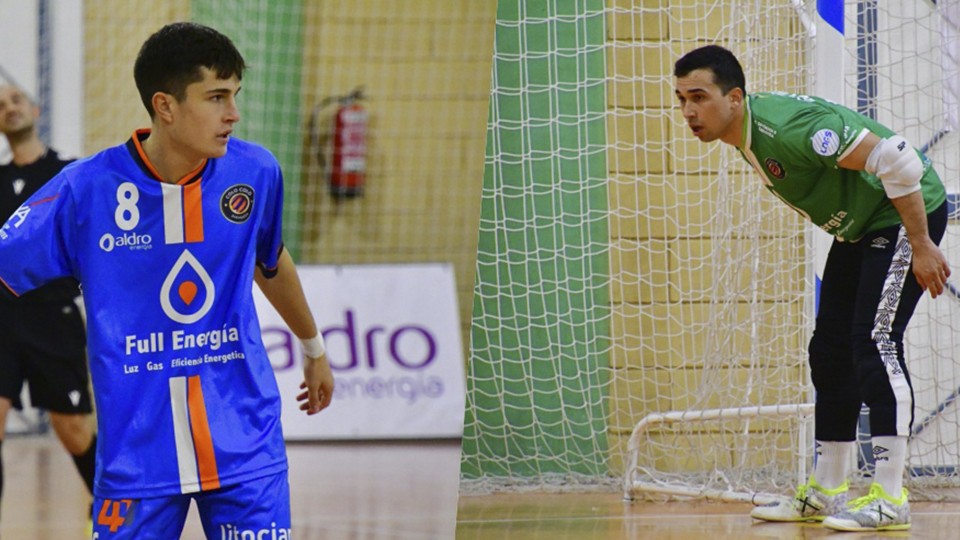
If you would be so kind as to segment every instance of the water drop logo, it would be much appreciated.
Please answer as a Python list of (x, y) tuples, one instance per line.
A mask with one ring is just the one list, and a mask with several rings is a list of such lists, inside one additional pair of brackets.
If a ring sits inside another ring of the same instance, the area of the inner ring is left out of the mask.
[[(208, 273), (189, 250), (184, 250), (164, 280), (160, 294), (160, 303), (166, 315), (174, 321), (184, 324), (190, 324), (204, 317), (211, 307), (215, 297), (215, 287)], [(202, 304), (197, 308), (195, 304), (201, 291), (197, 281), (203, 286), (203, 297)]]

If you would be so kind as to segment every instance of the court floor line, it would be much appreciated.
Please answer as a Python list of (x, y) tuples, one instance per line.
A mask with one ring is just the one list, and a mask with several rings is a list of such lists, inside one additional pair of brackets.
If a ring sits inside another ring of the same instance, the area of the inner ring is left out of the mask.
[[(655, 513), (648, 514), (615, 516), (602, 515), (594, 516), (558, 516), (523, 518), (458, 519), (457, 524), (469, 525), (474, 524), (486, 524), (533, 523), (547, 521), (630, 521), (655, 520), (661, 521), (670, 520), (681, 520), (707, 517), (714, 518), (743, 518), (750, 517), (746, 514), (736, 513), (701, 513), (685, 514), (665, 513), (661, 514)], [(920, 511), (911, 511), (911, 517), (922, 516), (960, 516), (960, 511)]]

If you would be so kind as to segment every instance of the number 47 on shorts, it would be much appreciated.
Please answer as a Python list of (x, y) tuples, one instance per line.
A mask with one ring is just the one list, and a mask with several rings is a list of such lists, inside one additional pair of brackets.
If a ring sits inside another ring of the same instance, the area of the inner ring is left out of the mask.
[[(128, 518), (132, 518), (132, 514), (130, 511), (132, 504), (132, 500), (128, 499), (118, 500), (104, 499), (96, 517), (96, 524), (108, 527), (111, 533), (117, 532), (118, 528), (124, 524)], [(97, 540), (99, 535), (94, 533), (93, 540)]]

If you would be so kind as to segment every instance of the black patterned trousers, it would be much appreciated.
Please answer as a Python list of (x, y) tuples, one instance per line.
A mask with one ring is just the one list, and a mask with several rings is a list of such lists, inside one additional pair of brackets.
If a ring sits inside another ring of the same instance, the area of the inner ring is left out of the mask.
[[(833, 241), (823, 274), (816, 325), (809, 347), (811, 374), (816, 393), (815, 420), (815, 438), (822, 441), (852, 441), (856, 439), (858, 416), (863, 402), (870, 408), (871, 436), (908, 436), (913, 422), (913, 388), (904, 358), (903, 339), (905, 330), (923, 293), (911, 271), (912, 250), (902, 224), (871, 232), (856, 243)], [(944, 233), (947, 221), (947, 207), (946, 202), (927, 216), (930, 236), (938, 245)]]

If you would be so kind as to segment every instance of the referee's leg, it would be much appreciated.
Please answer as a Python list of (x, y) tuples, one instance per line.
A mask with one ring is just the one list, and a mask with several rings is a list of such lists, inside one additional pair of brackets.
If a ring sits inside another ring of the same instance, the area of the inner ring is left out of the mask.
[(61, 413), (49, 411), (51, 424), (61, 442), (70, 455), (88, 491), (92, 496), (95, 471), (96, 439), (94, 432), (92, 416), (90, 413)]
[(6, 422), (9, 410), (12, 408), (12, 402), (8, 399), (4, 397), (0, 397), (0, 500), (2, 500), (3, 485), (4, 481), (3, 470), (2, 447), (5, 434), (5, 430)]
[[(88, 491), (92, 494), (95, 470), (96, 437), (86, 355), (85, 332), (80, 314), (71, 298), (58, 301), (32, 304), (21, 306), (22, 317), (31, 323), (22, 325), (21, 336), (25, 368), (32, 401), (36, 407), (48, 410), (52, 427), (64, 447), (70, 455)], [(49, 340), (47, 336), (52, 331), (58, 340)]]
[(76, 456), (81, 455), (90, 450), (94, 438), (91, 415), (87, 413), (62, 413), (50, 411), (49, 415), (52, 427), (63, 445), (70, 454)]

